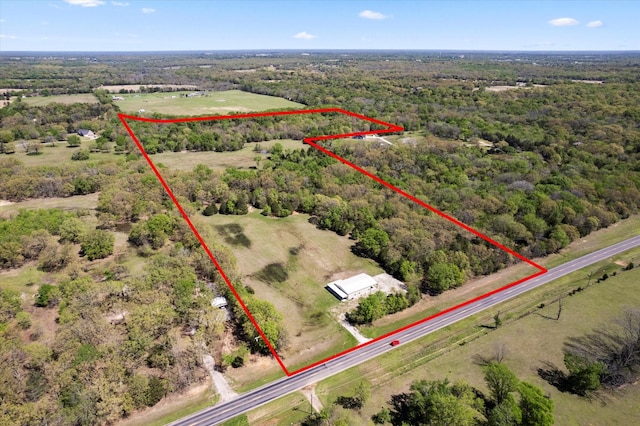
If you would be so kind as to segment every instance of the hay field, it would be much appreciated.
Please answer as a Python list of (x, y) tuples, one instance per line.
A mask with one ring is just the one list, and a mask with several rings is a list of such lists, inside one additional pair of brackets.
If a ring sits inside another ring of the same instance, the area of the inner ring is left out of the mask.
[[(301, 109), (304, 105), (276, 97), (249, 93), (237, 90), (209, 92), (172, 92), (137, 94), (119, 94), (125, 100), (114, 101), (124, 113), (138, 113), (141, 109), (148, 113), (157, 113), (180, 116), (190, 115), (227, 114), (233, 112), (241, 112), (262, 111), (274, 109)], [(186, 97), (192, 93), (204, 93), (196, 96)]]
[(230, 247), (236, 257), (243, 284), (251, 286), (259, 298), (270, 301), (284, 317), (291, 344), (281, 353), (288, 368), (299, 367), (355, 346), (355, 340), (330, 314), (330, 310), (341, 303), (323, 287), (338, 275), (342, 277), (364, 272), (374, 275), (384, 272), (372, 261), (355, 256), (350, 250), (353, 241), (329, 231), (320, 230), (308, 222), (309, 215), (297, 214), (284, 218), (265, 217), (255, 211), (245, 216), (215, 215), (204, 219), (219, 236), (221, 243)]
[(53, 103), (59, 103), (63, 104), (68, 105), (75, 103), (98, 103), (97, 99), (94, 95), (90, 93), (84, 94), (62, 95), (47, 96), (45, 97), (40, 96), (36, 97), (28, 97), (21, 100), (29, 105), (34, 106), (44, 106)]

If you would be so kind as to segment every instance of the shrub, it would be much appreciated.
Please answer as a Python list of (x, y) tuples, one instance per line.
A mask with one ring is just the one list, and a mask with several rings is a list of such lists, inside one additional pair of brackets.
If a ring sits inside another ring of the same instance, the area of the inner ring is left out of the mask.
[(86, 256), (91, 261), (97, 259), (105, 258), (113, 254), (115, 239), (113, 234), (107, 231), (101, 230), (94, 230), (85, 236), (81, 244), (81, 255)]
[(211, 204), (210, 204), (204, 209), (202, 214), (205, 216), (210, 216), (214, 215), (218, 213), (218, 210), (215, 204), (213, 203)]
[(80, 146), (81, 142), (81, 140), (79, 136), (77, 135), (72, 135), (68, 137), (67, 142), (69, 147), (75, 147)]
[(16, 314), (16, 319), (19, 326), (21, 328), (25, 330), (29, 328), (31, 325), (31, 318), (29, 313), (27, 312), (21, 311)]
[(53, 285), (45, 284), (40, 287), (36, 296), (35, 305), (41, 307), (51, 307), (55, 306), (59, 303), (61, 294), (59, 288)]
[(87, 150), (81, 150), (74, 152), (72, 156), (71, 155), (71, 160), (76, 161), (88, 160), (89, 158), (89, 151)]

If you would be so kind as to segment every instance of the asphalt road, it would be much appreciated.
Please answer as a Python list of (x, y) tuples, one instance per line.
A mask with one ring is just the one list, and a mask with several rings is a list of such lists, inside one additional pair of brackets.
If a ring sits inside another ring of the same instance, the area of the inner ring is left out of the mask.
[(307, 385), (321, 380), (394, 349), (390, 344), (392, 340), (398, 339), (403, 344), (419, 338), (510, 299), (585, 267), (640, 245), (640, 235), (566, 263), (550, 270), (546, 273), (521, 284), (472, 303), (410, 328), (298, 374), (280, 379), (241, 395), (235, 399), (210, 407), (171, 423), (172, 426), (216, 425), (299, 389)]

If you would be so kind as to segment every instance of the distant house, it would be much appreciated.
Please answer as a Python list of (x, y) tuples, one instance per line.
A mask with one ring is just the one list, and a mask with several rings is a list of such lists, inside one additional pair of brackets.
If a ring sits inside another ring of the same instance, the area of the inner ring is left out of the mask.
[(363, 135), (357, 135), (352, 137), (354, 139), (363, 139), (366, 137)]
[(144, 113), (145, 113), (145, 109), (141, 109), (137, 112), (141, 114)]
[(77, 134), (80, 136), (84, 137), (95, 138), (97, 137), (93, 131), (86, 129), (78, 129)]
[(125, 98), (120, 96), (112, 96), (112, 100), (115, 101), (120, 101), (125, 100)]

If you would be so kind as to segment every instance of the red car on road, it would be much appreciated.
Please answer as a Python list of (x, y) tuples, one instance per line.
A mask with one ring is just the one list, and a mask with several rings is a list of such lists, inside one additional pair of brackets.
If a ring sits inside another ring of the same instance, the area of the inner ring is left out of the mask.
[(391, 346), (396, 346), (400, 344), (400, 341), (398, 340), (394, 340), (391, 342)]

